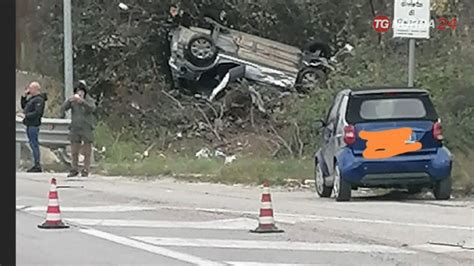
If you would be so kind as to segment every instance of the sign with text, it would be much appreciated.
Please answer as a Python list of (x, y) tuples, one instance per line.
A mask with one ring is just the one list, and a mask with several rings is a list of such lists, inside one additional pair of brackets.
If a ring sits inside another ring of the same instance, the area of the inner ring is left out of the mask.
[(393, 37), (406, 38), (417, 38), (430, 39), (430, 0), (394, 0), (394, 9), (393, 32)]

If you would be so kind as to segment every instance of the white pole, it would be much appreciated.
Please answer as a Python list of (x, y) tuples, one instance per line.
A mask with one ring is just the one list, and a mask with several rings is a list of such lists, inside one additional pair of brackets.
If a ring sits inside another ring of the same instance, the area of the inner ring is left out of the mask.
[(20, 142), (16, 142), (16, 171), (18, 172), (20, 166), (21, 160), (21, 144)]
[[(71, 0), (63, 0), (63, 7), (64, 29), (64, 86), (65, 84), (64, 90), (64, 94), (65, 100), (73, 95), (73, 61), (72, 44), (71, 7)], [(68, 118), (70, 118), (70, 114), (68, 112)]]
[(409, 47), (408, 74), (408, 87), (412, 87), (414, 86), (415, 66), (415, 39), (411, 39), (413, 38), (409, 39)]

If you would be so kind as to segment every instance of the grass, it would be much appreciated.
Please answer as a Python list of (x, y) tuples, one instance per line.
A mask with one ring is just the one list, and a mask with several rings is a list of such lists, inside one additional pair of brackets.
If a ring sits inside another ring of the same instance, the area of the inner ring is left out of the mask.
[(162, 176), (173, 176), (178, 179), (189, 181), (196, 181), (229, 184), (260, 184), (264, 179), (268, 179), (272, 185), (283, 185), (285, 179), (289, 178), (301, 180), (312, 177), (312, 162), (309, 160), (287, 160), (281, 161), (277, 160), (246, 157), (238, 158), (230, 164), (224, 165), (224, 159), (220, 158), (194, 158), (174, 156), (168, 157), (159, 157), (148, 158), (138, 162), (107, 163), (107, 162), (101, 164), (102, 170), (109, 175), (118, 175), (135, 176), (146, 179), (151, 179)]
[[(116, 175), (133, 176), (145, 179), (152, 179), (161, 176), (173, 176), (178, 179), (193, 181), (211, 182), (229, 184), (260, 184), (265, 178), (275, 185), (283, 185), (286, 178), (302, 180), (313, 177), (312, 160), (289, 159), (281, 160), (249, 155), (238, 156), (231, 164), (224, 165), (224, 158), (196, 158), (194, 154), (172, 153), (164, 155), (156, 150), (152, 150), (147, 158), (143, 158), (142, 153), (147, 147), (132, 141), (124, 134), (117, 134), (105, 124), (99, 123), (95, 131), (95, 146), (99, 149), (106, 147), (103, 160), (99, 164), (101, 173), (109, 175)], [(196, 147), (194, 153), (201, 147)]]
[[(260, 184), (264, 179), (268, 179), (273, 185), (283, 185), (287, 178), (300, 180), (313, 178), (313, 159), (277, 159), (262, 155), (240, 155), (232, 164), (224, 165), (224, 158), (196, 158), (194, 154), (176, 153), (169, 153), (163, 154), (156, 150), (150, 152), (149, 157), (143, 158), (142, 153), (148, 147), (135, 143), (123, 134), (116, 134), (104, 124), (99, 124), (95, 130), (96, 146), (100, 151), (102, 146), (107, 148), (102, 159), (99, 164), (99, 170), (102, 174), (130, 176), (142, 179), (148, 180), (165, 176), (173, 176), (178, 179), (189, 181), (196, 181), (229, 184)], [(474, 159), (474, 154), (464, 154), (456, 153), (454, 158), (453, 173), (453, 188), (461, 193), (469, 194), (474, 192), (474, 168), (470, 162)], [(200, 147), (190, 147), (191, 150), (197, 151)]]
[(472, 153), (466, 154), (458, 153), (454, 155), (453, 174), (454, 180), (453, 185), (454, 189), (462, 193), (466, 194), (474, 193), (474, 165), (471, 163), (474, 159), (474, 153), (470, 152)]

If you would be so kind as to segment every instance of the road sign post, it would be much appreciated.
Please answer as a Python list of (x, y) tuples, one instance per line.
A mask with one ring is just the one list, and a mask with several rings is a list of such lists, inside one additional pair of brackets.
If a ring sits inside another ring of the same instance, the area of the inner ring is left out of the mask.
[(415, 39), (411, 38), (410, 40), (409, 38), (409, 47), (408, 74), (408, 87), (413, 87), (414, 85), (415, 65)]
[[(64, 95), (65, 99), (69, 98), (73, 93), (73, 62), (72, 43), (71, 6), (71, 0), (63, 0), (63, 8), (64, 30), (63, 28), (64, 34)], [(67, 113), (68, 118), (71, 116)]]
[(430, 0), (394, 0), (394, 13), (393, 28), (394, 38), (409, 38), (408, 78), (408, 87), (414, 87), (415, 63), (415, 43), (416, 39), (429, 39), (430, 23)]

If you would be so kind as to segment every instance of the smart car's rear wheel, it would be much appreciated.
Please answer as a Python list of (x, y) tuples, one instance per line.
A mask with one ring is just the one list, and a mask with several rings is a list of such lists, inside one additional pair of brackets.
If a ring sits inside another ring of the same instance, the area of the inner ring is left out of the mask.
[(323, 84), (326, 80), (326, 73), (320, 69), (312, 68), (306, 68), (301, 71), (298, 76), (296, 83), (296, 88), (299, 92), (306, 93), (319, 86)]
[(188, 60), (193, 64), (197, 66), (202, 67), (209, 66), (215, 59), (217, 55), (217, 49), (211, 38), (202, 34), (201, 36), (197, 36), (191, 39), (189, 42), (186, 55)]
[(351, 184), (343, 179), (341, 176), (340, 171), (338, 166), (336, 164), (334, 172), (334, 177), (333, 194), (337, 202), (338, 201), (349, 201), (351, 197)]
[(315, 176), (316, 190), (317, 194), (321, 197), (330, 197), (332, 192), (332, 187), (328, 186), (325, 185), (325, 181), (324, 176), (320, 163), (317, 161), (316, 160), (315, 171)]
[(407, 189), (409, 194), (416, 194), (421, 192), (422, 191), (422, 187), (420, 186), (409, 186)]
[(452, 189), (451, 178), (449, 177), (435, 183), (433, 191), (434, 195), (437, 200), (446, 200), (450, 198)]

